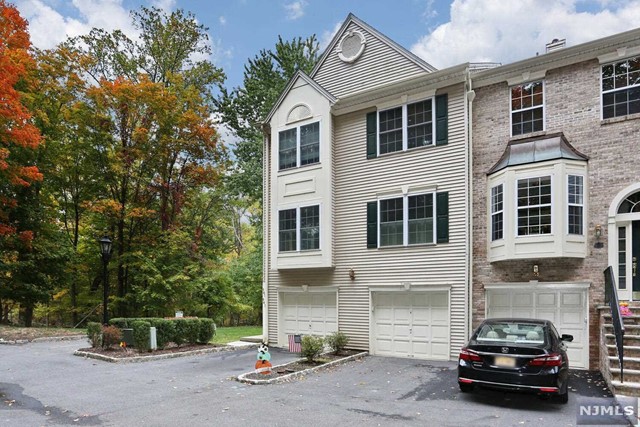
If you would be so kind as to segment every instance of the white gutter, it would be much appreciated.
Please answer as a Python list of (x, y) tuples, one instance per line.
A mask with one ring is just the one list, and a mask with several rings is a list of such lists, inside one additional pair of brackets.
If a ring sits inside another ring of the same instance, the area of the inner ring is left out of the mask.
[(269, 217), (270, 208), (269, 189), (269, 180), (271, 172), (269, 168), (270, 162), (270, 132), (266, 131), (271, 127), (263, 128), (264, 137), (263, 152), (263, 270), (262, 293), (262, 306), (263, 312), (262, 316), (263, 330), (263, 342), (269, 344), (269, 282), (268, 278), (269, 264)]
[(470, 70), (466, 69), (467, 78), (465, 94), (467, 114), (465, 116), (467, 135), (467, 155), (466, 159), (468, 192), (467, 190), (468, 211), (467, 232), (467, 249), (468, 253), (466, 258), (468, 283), (466, 296), (468, 309), (468, 318), (465, 330), (467, 339), (471, 335), (473, 322), (473, 246), (473, 199), (474, 201), (473, 189), (473, 120), (472, 116), (473, 112), (473, 103), (476, 94), (473, 88)]

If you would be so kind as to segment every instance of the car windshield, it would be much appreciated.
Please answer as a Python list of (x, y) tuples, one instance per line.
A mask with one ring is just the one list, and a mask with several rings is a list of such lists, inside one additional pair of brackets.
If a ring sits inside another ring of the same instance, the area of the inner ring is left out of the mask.
[(516, 322), (506, 321), (504, 322), (497, 322), (485, 323), (478, 332), (476, 338), (477, 342), (488, 342), (494, 341), (522, 343), (539, 345), (545, 343), (545, 336), (542, 324), (522, 322)]

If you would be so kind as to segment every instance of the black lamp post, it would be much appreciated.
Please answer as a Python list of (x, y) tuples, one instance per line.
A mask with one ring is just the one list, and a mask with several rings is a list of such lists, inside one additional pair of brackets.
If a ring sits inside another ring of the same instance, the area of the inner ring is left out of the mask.
[(107, 270), (107, 266), (111, 256), (112, 241), (109, 237), (103, 236), (99, 241), (103, 264), (103, 324), (106, 325), (108, 324), (108, 311), (107, 307), (109, 291), (108, 283)]

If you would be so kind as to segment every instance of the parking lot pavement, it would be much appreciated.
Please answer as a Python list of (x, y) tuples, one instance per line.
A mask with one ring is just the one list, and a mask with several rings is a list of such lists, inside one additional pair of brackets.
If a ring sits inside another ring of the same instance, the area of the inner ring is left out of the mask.
[[(255, 349), (130, 364), (115, 364), (72, 356), (74, 350), (86, 344), (82, 341), (0, 346), (0, 425), (25, 427), (49, 425), (120, 426), (333, 426), (359, 425), (370, 426), (499, 426), (526, 425), (575, 426), (578, 397), (607, 395), (597, 376), (578, 371), (574, 373), (569, 403), (564, 405), (538, 399), (534, 396), (487, 391), (463, 395), (457, 390), (455, 362), (433, 362), (372, 356), (283, 384), (253, 386), (233, 381), (234, 376), (251, 370), (256, 358)], [(271, 348), (273, 365), (295, 359), (296, 355)]]

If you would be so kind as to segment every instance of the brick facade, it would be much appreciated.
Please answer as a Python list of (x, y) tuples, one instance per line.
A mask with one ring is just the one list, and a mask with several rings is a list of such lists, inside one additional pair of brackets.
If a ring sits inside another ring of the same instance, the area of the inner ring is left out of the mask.
[[(589, 297), (589, 336), (590, 368), (598, 367), (598, 315), (596, 307), (604, 303), (604, 286), (603, 271), (608, 265), (607, 225), (609, 208), (614, 197), (627, 186), (640, 181), (640, 114), (608, 120), (601, 120), (600, 64), (596, 59), (548, 70), (544, 78), (545, 132), (524, 135), (527, 137), (562, 132), (573, 147), (588, 157), (588, 188), (584, 188), (589, 200), (585, 210), (586, 219), (587, 255), (585, 259), (559, 258), (516, 260), (491, 263), (487, 261), (488, 218), (487, 195), (487, 172), (500, 158), (510, 140), (510, 91), (506, 81), (475, 89), (476, 97), (473, 106), (472, 128), (473, 132), (473, 251), (473, 328), (485, 317), (485, 284), (503, 282), (527, 282), (531, 280), (569, 282), (590, 282)], [(597, 223), (602, 225), (601, 245), (597, 245), (594, 230)], [(532, 264), (539, 265), (539, 276), (534, 278)], [(505, 209), (514, 208), (505, 205)]]

